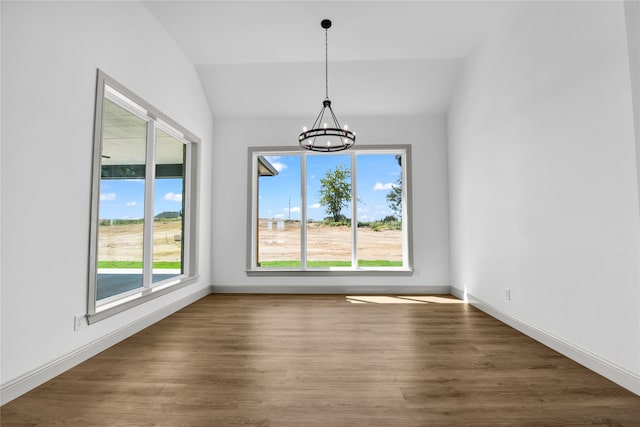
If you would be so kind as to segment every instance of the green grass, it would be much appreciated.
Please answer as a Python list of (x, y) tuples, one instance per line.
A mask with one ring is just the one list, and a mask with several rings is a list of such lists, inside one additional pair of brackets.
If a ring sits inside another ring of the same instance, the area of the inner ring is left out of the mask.
[(377, 260), (358, 260), (358, 266), (363, 267), (402, 267), (402, 261)]
[[(104, 269), (112, 268), (127, 269), (125, 268), (138, 269), (142, 269), (143, 267), (142, 261), (98, 261), (98, 268), (106, 268)], [(160, 269), (181, 269), (181, 262), (178, 261), (174, 262), (162, 261), (158, 261), (153, 263), (153, 268)]]
[[(109, 268), (128, 269), (143, 269), (142, 261), (98, 261), (98, 268), (109, 269)], [(358, 267), (402, 267), (402, 261), (374, 260), (358, 260)], [(307, 261), (307, 267), (312, 268), (335, 267), (351, 267), (351, 261)], [(301, 267), (300, 261), (292, 260), (285, 260), (283, 261), (271, 261), (261, 262), (261, 267), (275, 267), (279, 268), (296, 267)], [(152, 268), (161, 269), (181, 269), (181, 262), (170, 262), (163, 261), (154, 263)]]
[[(374, 260), (358, 260), (358, 267), (402, 267), (402, 261)], [(307, 261), (307, 267), (313, 268), (322, 267), (351, 267), (351, 261)], [(301, 265), (300, 261), (292, 260), (287, 260), (283, 261), (265, 261), (260, 263), (260, 267), (300, 267)]]

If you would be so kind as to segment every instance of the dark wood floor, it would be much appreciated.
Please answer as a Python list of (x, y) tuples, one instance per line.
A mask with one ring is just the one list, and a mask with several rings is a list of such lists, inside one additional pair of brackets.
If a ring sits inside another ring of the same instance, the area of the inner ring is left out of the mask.
[[(369, 299), (360, 297), (326, 296), (210, 295), (2, 407), (2, 426), (27, 425), (55, 425), (283, 426), (574, 426), (579, 425), (640, 426), (640, 398), (479, 311), (450, 297)], [(386, 304), (384, 300), (412, 304)]]

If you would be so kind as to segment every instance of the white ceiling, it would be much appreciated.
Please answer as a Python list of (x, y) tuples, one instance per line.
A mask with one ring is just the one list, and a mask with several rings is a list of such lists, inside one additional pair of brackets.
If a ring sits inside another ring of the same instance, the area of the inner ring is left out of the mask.
[(324, 60), (324, 32), (319, 22), (326, 17), (334, 22), (329, 32), (329, 94), (338, 117), (373, 115), (411, 115), (446, 112), (464, 59), (489, 29), (505, 17), (509, 2), (469, 1), (237, 1), (150, 1), (144, 3), (196, 66), (212, 110), (214, 117), (298, 117), (315, 116), (321, 108), (325, 93)]

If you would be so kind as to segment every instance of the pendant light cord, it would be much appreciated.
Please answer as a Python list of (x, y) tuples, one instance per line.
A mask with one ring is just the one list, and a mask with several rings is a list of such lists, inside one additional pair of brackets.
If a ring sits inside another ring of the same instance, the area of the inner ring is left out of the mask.
[(325, 75), (326, 93), (326, 97), (327, 101), (329, 99), (328, 94), (328, 29), (325, 28)]

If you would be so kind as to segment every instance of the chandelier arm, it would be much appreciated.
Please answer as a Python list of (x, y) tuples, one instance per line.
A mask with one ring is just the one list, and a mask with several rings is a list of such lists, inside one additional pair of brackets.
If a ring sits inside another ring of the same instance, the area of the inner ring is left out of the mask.
[(331, 106), (328, 107), (334, 122), (335, 127), (339, 129), (341, 129), (341, 126), (336, 116), (333, 111)]
[[(312, 128), (312, 130), (316, 130), (321, 128), (325, 113), (326, 107), (323, 106)], [(314, 135), (312, 142), (312, 147), (316, 147), (316, 143), (318, 136), (319, 135)]]
[(323, 107), (318, 115), (311, 128), (312, 130), (318, 128), (323, 118), (325, 110), (326, 107)]

